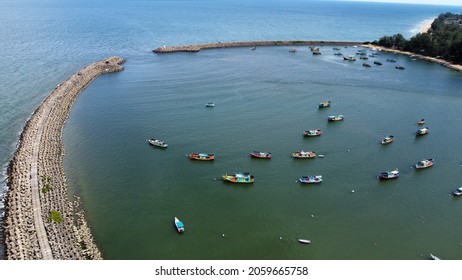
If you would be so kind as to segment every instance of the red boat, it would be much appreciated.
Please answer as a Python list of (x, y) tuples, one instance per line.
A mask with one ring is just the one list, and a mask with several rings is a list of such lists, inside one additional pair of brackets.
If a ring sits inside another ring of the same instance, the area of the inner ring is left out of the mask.
[(272, 154), (267, 152), (259, 152), (255, 151), (251, 153), (250, 152), (251, 157), (267, 159), (270, 159), (272, 156)]

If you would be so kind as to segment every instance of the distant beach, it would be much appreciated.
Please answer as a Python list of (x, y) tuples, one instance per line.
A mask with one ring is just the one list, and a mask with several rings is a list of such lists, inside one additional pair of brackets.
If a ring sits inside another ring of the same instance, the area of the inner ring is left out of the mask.
[(429, 19), (424, 22), (420, 28), (419, 33), (425, 33), (430, 29), (432, 24), (434, 20), (435, 19)]

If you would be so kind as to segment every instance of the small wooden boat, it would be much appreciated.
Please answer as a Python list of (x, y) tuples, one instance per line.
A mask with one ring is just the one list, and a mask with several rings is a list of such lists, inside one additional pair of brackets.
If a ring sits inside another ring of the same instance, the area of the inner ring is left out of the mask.
[(391, 135), (389, 136), (388, 136), (381, 140), (381, 144), (384, 145), (391, 143), (394, 141), (394, 137), (395, 136)]
[(289, 52), (294, 53), (297, 51), (295, 48), (293, 48), (289, 50)]
[(369, 68), (370, 67), (372, 66), (368, 63), (363, 63), (362, 65), (365, 67)]
[(235, 183), (253, 183), (254, 181), (254, 176), (249, 174), (248, 172), (244, 172), (242, 173), (229, 174), (227, 173), (221, 177), (225, 181)]
[(378, 65), (382, 65), (382, 62), (378, 61), (374, 61), (374, 64)]
[(314, 183), (321, 183), (322, 181), (322, 175), (311, 175), (309, 176), (303, 176), (297, 180), (301, 183), (309, 184)]
[(207, 107), (215, 107), (215, 103), (213, 102), (209, 102), (204, 105)]
[(182, 222), (176, 217), (174, 217), (174, 224), (176, 228), (179, 233), (183, 233), (185, 230), (185, 228), (183, 222)]
[(343, 56), (343, 59), (349, 61), (356, 61), (356, 57), (352, 55), (348, 56)]
[(405, 68), (405, 67), (401, 65), (398, 65), (394, 67), (397, 69), (402, 70), (406, 69)]
[(392, 62), (393, 63), (397, 61), (396, 59), (387, 59), (388, 62)]
[(331, 103), (331, 101), (324, 101), (318, 105), (318, 108), (323, 108), (330, 107)]
[(306, 152), (302, 150), (303, 151), (295, 152), (292, 155), (293, 158), (299, 158), (303, 159), (310, 158), (315, 158), (316, 156), (316, 152), (312, 151), (310, 151)]
[(429, 133), (430, 129), (429, 131), (428, 127), (423, 127), (425, 128), (422, 128), (418, 130), (417, 130), (416, 134), (417, 136), (421, 135), (425, 135)]
[(329, 122), (342, 121), (344, 120), (344, 116), (342, 115), (339, 115), (335, 116), (329, 116), (328, 119)]
[(418, 121), (417, 124), (418, 125), (424, 125), (425, 123), (425, 119), (422, 119)]
[(210, 161), (215, 159), (215, 155), (212, 153), (192, 153), (188, 155), (189, 158), (195, 160)]
[(419, 161), (416, 165), (415, 163), (415, 168), (417, 169), (421, 169), (431, 167), (434, 163), (434, 159), (425, 159), (421, 161)]
[(399, 173), (398, 169), (394, 169), (396, 170), (381, 172), (378, 176), (379, 179), (392, 179), (397, 178), (399, 177)]
[(250, 156), (255, 158), (270, 159), (272, 156), (272, 154), (268, 152), (264, 152), (252, 151), (254, 152), (250, 153)]
[(152, 138), (147, 140), (149, 144), (150, 144), (157, 147), (164, 148), (168, 147), (168, 144), (163, 141), (162, 141), (158, 139), (157, 139)]
[(454, 191), (453, 194), (455, 196), (461, 196), (462, 194), (462, 187), (460, 187)]
[(303, 132), (303, 136), (310, 136), (308, 137), (315, 136), (320, 136), (322, 133), (323, 132), (319, 129), (315, 129), (317, 130), (306, 130)]
[(314, 55), (321, 55), (321, 53), (319, 49), (317, 50), (313, 50), (312, 53)]
[(311, 241), (306, 239), (298, 239), (299, 242), (305, 244), (311, 244)]

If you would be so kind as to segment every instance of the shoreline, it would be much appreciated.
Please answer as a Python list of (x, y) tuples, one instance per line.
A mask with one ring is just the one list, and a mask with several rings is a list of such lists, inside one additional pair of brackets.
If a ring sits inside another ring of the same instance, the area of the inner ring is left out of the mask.
[[(6, 259), (15, 260), (54, 259), (70, 260), (91, 259), (102, 259), (102, 255), (93, 239), (90, 228), (87, 223), (78, 196), (71, 200), (68, 196), (66, 178), (63, 167), (64, 148), (62, 141), (62, 133), (71, 109), (79, 94), (100, 74), (122, 71), (123, 58), (111, 57), (92, 64), (79, 71), (57, 86), (39, 107), (34, 112), (25, 125), (18, 142), (16, 151), (7, 168), (7, 189), (5, 201), (4, 240), (6, 247), (5, 253)], [(52, 213), (57, 213), (56, 222), (50, 219)]]
[(164, 46), (157, 48), (152, 51), (155, 53), (163, 53), (186, 52), (198, 52), (204, 49), (230, 48), (241, 47), (247, 47), (270, 46), (308, 46), (312, 45), (323, 46), (350, 46), (363, 44), (365, 42), (339, 41), (312, 41), (294, 40), (289, 41), (253, 41), (231, 42), (222, 42), (202, 44), (185, 45), (175, 46)]
[(427, 31), (431, 29), (431, 26), (434, 21), (434, 19), (430, 19), (423, 22), (423, 23), (419, 30), (419, 33), (424, 33), (429, 32)]
[(462, 65), (456, 64), (451, 63), (445, 60), (423, 55), (405, 51), (389, 48), (384, 47), (376, 45), (369, 44), (365, 44), (360, 46), (368, 48), (374, 48), (383, 51), (398, 54), (410, 56), (412, 56), (418, 59), (438, 64), (444, 67), (460, 72), (462, 72)]

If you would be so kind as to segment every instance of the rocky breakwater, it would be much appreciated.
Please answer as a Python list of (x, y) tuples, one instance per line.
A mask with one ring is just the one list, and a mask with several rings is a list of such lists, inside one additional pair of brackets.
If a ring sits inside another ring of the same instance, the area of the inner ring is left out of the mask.
[(102, 255), (92, 237), (90, 229), (84, 217), (78, 198), (68, 196), (66, 179), (63, 168), (63, 161), (64, 153), (62, 139), (62, 132), (71, 109), (78, 95), (99, 75), (123, 70), (122, 64), (124, 60), (118, 57), (111, 57), (105, 60), (94, 63), (74, 74), (61, 84), (57, 86), (31, 117), (26, 124), (19, 140), (16, 152), (8, 167), (8, 190), (6, 200), (4, 229), (7, 259), (21, 259), (25, 260), (40, 259), (102, 259)]
[(222, 48), (241, 47), (273, 46), (314, 46), (312, 45), (321, 46), (348, 46), (362, 44), (359, 42), (337, 41), (246, 41), (242, 42), (223, 42), (203, 44), (198, 44), (178, 46), (165, 46), (154, 49), (153, 52), (158, 53), (186, 52), (197, 52), (204, 49)]

